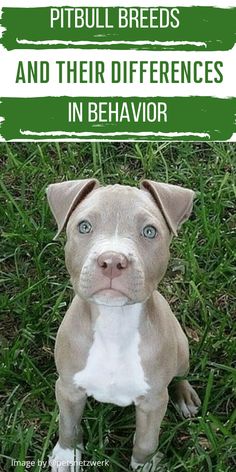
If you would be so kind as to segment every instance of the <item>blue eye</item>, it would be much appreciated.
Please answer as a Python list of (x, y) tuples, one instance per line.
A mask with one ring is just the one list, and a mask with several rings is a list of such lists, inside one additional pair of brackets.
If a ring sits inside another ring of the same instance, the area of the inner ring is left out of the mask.
[(150, 239), (154, 239), (156, 237), (157, 233), (157, 231), (155, 227), (151, 225), (147, 225), (143, 230), (142, 233), (144, 237)]
[(79, 232), (82, 234), (86, 234), (90, 233), (92, 229), (92, 225), (88, 222), (90, 221), (85, 220), (78, 224)]

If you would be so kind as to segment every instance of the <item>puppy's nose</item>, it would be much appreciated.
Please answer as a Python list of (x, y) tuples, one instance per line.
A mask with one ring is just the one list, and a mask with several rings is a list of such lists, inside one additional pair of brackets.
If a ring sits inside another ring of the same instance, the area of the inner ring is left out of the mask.
[(128, 264), (128, 261), (126, 257), (122, 254), (114, 252), (105, 252), (99, 256), (97, 260), (98, 264), (101, 269), (103, 274), (107, 277), (112, 279), (120, 276), (121, 275), (123, 270), (127, 268)]

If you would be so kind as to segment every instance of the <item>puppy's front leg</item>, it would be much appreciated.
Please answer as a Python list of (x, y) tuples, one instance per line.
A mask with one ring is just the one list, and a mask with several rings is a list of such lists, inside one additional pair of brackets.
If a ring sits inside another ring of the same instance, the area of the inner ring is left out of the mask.
[(78, 464), (81, 459), (81, 451), (83, 447), (83, 435), (81, 425), (81, 420), (86, 400), (86, 395), (80, 390), (77, 391), (64, 385), (59, 378), (56, 383), (56, 397), (60, 412), (59, 419), (59, 440), (53, 450), (53, 452), (49, 462), (52, 468), (52, 472), (60, 472), (79, 471), (79, 466)]
[(133, 453), (131, 461), (131, 466), (133, 470), (138, 470), (140, 469), (144, 472), (148, 471), (153, 472), (157, 470), (157, 465), (161, 458), (157, 453), (148, 463), (149, 458), (155, 451), (158, 445), (159, 439), (160, 427), (167, 408), (168, 400), (168, 392), (166, 388), (155, 400), (155, 407), (151, 401), (145, 400), (136, 406), (136, 431), (134, 441)]

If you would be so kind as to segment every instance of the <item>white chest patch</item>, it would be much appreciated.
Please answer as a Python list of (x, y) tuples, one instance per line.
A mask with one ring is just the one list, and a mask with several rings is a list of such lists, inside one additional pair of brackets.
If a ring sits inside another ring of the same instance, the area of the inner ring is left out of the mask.
[(97, 401), (111, 403), (121, 406), (126, 406), (136, 401), (137, 397), (145, 394), (149, 387), (144, 377), (144, 373), (141, 364), (139, 352), (140, 335), (138, 329), (141, 310), (141, 304), (130, 305), (130, 306), (119, 307), (99, 306), (100, 313), (95, 323), (94, 336), (94, 340), (90, 350), (85, 368), (74, 375), (74, 382), (76, 386), (84, 388), (88, 396), (93, 396)]

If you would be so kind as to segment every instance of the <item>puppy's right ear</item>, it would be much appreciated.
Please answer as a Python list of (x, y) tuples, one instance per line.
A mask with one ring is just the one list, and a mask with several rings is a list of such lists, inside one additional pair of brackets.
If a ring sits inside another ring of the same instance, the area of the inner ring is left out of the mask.
[(55, 240), (66, 226), (69, 219), (72, 213), (79, 203), (91, 192), (95, 189), (99, 187), (99, 182), (95, 179), (87, 179), (83, 180), (73, 180), (54, 184), (50, 184), (46, 190), (47, 197), (50, 208), (54, 216), (58, 226), (58, 230), (56, 235), (53, 239)]

